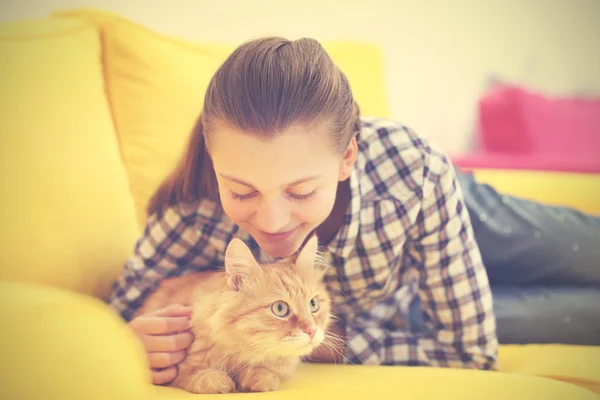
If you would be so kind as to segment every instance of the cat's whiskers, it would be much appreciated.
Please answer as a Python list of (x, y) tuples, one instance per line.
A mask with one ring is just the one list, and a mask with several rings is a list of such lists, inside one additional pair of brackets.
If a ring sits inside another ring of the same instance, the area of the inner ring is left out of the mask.
[(345, 344), (346, 341), (340, 336), (332, 332), (327, 332), (325, 336), (325, 339), (330, 339), (334, 341), (339, 344)]
[(328, 331), (321, 345), (324, 345), (331, 353), (335, 360), (335, 354), (337, 354), (352, 365), (356, 364), (352, 362), (343, 354), (343, 351), (339, 349), (347, 342), (339, 336)]
[(332, 336), (328, 336), (324, 338), (323, 343), (333, 348), (338, 353), (343, 356), (343, 350), (340, 350), (345, 347), (345, 342), (342, 338)]
[(324, 346), (330, 353), (335, 364), (336, 357), (335, 356), (335, 351), (334, 353), (335, 348), (330, 344), (324, 341), (321, 344), (321, 346)]
[(325, 284), (325, 287), (331, 291), (332, 292), (336, 292), (344, 297), (346, 297), (346, 295), (344, 291), (341, 288), (337, 288), (330, 284)]

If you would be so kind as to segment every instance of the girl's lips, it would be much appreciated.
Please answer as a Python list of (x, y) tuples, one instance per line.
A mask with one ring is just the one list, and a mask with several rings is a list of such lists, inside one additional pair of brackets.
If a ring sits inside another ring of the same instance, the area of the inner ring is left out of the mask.
[(267, 241), (272, 242), (277, 242), (282, 241), (288, 238), (294, 231), (295, 230), (289, 230), (291, 231), (274, 233), (269, 233), (261, 231), (260, 233)]

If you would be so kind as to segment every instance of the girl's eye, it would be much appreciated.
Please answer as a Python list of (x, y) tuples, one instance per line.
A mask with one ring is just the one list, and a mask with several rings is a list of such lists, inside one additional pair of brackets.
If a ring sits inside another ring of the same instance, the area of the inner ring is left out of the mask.
[[(247, 194), (241, 195), (231, 191), (229, 193), (231, 197), (235, 200), (240, 201), (248, 200), (257, 196), (259, 194), (256, 192), (252, 192)], [(288, 196), (295, 201), (306, 201), (313, 197), (316, 191), (311, 192), (307, 194), (301, 194), (288, 193)]]
[(310, 300), (310, 306), (311, 312), (315, 313), (316, 312), (319, 310), (320, 306), (320, 304), (317, 298), (316, 297)]
[(307, 194), (299, 195), (300, 194), (288, 193), (288, 194), (293, 200), (298, 201), (305, 201), (310, 199), (315, 193), (314, 189), (313, 191)]
[(230, 196), (235, 200), (242, 201), (247, 200), (256, 196), (256, 192), (252, 192), (247, 194), (241, 195), (236, 193), (232, 191), (230, 191)]
[(277, 301), (271, 305), (271, 309), (272, 313), (278, 317), (282, 318), (288, 315), (289, 313), (289, 307), (287, 303), (283, 301)]

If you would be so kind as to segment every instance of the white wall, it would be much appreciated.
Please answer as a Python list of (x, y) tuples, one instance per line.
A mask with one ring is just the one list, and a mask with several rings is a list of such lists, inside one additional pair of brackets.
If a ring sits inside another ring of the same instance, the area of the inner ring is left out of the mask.
[(550, 94), (575, 93), (600, 94), (600, 0), (437, 0), (390, 0), (321, 0), (287, 1), (277, 0), (255, 1), (231, 0), (103, 0), (0, 0), (0, 21), (47, 16), (51, 11), (62, 8), (95, 7), (113, 11), (160, 31), (193, 40), (239, 42), (258, 36), (275, 34), (293, 38), (308, 36), (321, 40), (336, 39), (370, 40), (380, 43), (386, 53), (389, 96), (393, 116), (433, 139), (451, 153), (458, 152), (467, 146), (475, 114), (476, 100), (490, 74), (517, 81)]

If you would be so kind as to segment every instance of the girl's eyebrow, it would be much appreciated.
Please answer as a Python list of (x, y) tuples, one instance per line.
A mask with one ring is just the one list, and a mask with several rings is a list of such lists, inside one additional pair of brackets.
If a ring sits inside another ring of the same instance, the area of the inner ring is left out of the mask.
[[(305, 183), (309, 182), (314, 181), (322, 177), (321, 175), (314, 175), (316, 176), (311, 176), (299, 179), (288, 184), (282, 186), (283, 188), (287, 188), (299, 185)], [(224, 174), (218, 173), (221, 177), (227, 180), (250, 188), (255, 189), (254, 185), (234, 177)]]

